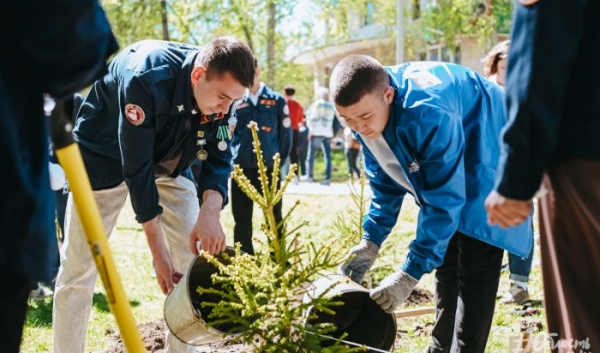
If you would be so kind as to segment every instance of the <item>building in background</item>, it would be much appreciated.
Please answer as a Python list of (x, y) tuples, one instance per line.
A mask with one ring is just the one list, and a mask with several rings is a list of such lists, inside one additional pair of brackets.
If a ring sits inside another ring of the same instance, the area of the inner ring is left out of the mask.
[[(292, 61), (297, 64), (311, 66), (314, 77), (314, 90), (321, 86), (329, 87), (329, 75), (339, 60), (350, 54), (365, 54), (375, 57), (384, 65), (396, 65), (396, 33), (399, 28), (395, 25), (385, 25), (378, 22), (375, 17), (376, 2), (367, 0), (363, 3), (365, 7), (361, 12), (348, 10), (346, 20), (347, 35), (344, 40), (340, 40), (332, 43), (328, 34), (339, 26), (335, 19), (316, 21), (314, 28), (319, 31), (318, 40), (308, 47), (302, 48), (292, 57)], [(442, 42), (433, 38), (439, 37), (441, 31), (436, 29), (423, 30), (418, 47), (406, 48), (414, 44), (404, 42), (405, 61), (425, 60), (451, 62), (461, 64), (481, 72), (481, 65), (480, 60), (490, 47), (500, 41), (508, 39), (509, 16), (494, 13), (497, 28), (487, 41), (482, 41), (480, 35), (460, 35), (455, 38), (456, 50), (452, 50)], [(425, 11), (434, 11), (438, 5), (436, 0), (404, 0), (404, 19), (412, 25), (418, 25)], [(486, 0), (485, 4), (477, 1), (471, 1), (473, 10), (473, 18), (483, 15), (492, 4), (491, 0)], [(502, 1), (495, 1), (494, 6), (498, 7)], [(339, 0), (333, 0), (333, 5), (337, 4)]]

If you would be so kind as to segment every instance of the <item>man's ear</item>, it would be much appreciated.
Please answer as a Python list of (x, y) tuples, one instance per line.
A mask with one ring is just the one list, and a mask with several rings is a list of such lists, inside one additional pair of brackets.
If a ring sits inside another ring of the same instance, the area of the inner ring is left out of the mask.
[(385, 103), (389, 105), (390, 104), (392, 103), (394, 96), (394, 91), (393, 87), (388, 85), (384, 90), (384, 99)]
[(203, 75), (205, 75), (206, 71), (207, 70), (203, 67), (201, 66), (197, 66), (193, 68), (191, 75), (191, 81), (193, 85), (196, 85)]

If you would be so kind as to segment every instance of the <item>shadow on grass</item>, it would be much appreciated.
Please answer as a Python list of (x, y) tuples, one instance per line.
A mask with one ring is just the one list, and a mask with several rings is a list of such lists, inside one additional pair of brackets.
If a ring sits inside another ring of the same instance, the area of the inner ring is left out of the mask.
[[(28, 311), (25, 325), (31, 327), (52, 327), (52, 321), (53, 299), (44, 299), (46, 300), (34, 301), (28, 301)], [(106, 296), (101, 293), (94, 293), (93, 298), (93, 306), (98, 310), (102, 312), (109, 312), (110, 310), (109, 306), (106, 300)], [(140, 305), (140, 301), (133, 300), (128, 302), (132, 308)]]
[[(104, 312), (109, 312), (110, 310), (105, 294), (97, 292), (93, 294), (93, 306), (98, 310)], [(135, 300), (131, 300), (130, 299), (129, 304), (132, 308), (140, 305), (140, 302)]]
[(52, 299), (44, 299), (46, 300), (33, 301), (29, 301), (28, 304), (27, 318), (26, 319), (25, 326), (32, 327), (40, 327), (47, 328), (52, 326), (52, 313), (53, 303)]

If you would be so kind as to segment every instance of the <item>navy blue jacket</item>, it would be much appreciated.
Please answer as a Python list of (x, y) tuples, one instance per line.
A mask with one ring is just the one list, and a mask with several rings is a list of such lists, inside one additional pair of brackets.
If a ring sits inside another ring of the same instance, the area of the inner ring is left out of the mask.
[[(201, 48), (186, 44), (153, 40), (144, 40), (131, 45), (120, 52), (109, 64), (109, 73), (103, 79), (96, 81), (80, 109), (75, 131), (93, 190), (111, 188), (125, 181), (129, 189), (133, 208), (138, 222), (147, 222), (163, 212), (159, 204), (159, 196), (154, 179), (159, 176), (176, 177), (185, 172), (194, 163), (199, 146), (196, 142), (201, 139), (205, 142), (202, 148), (208, 152), (208, 159), (204, 161), (197, 181), (199, 196), (207, 189), (218, 190), (226, 201), (228, 190), (227, 182), (231, 169), (231, 154), (229, 146), (222, 151), (216, 145), (221, 141), (217, 137), (220, 125), (226, 132), (228, 115), (208, 116), (202, 115), (194, 100), (190, 79), (195, 59)], [(225, 142), (230, 143), (226, 135)]]
[(515, 8), (507, 72), (506, 93), (509, 122), (503, 136), (504, 146), (497, 189), (500, 194), (510, 198), (524, 200), (532, 198), (540, 186), (544, 171), (552, 162), (570, 159), (600, 159), (600, 70), (598, 66), (600, 58), (600, 2), (595, 0), (541, 0), (529, 6), (515, 2)]
[(284, 97), (267, 86), (264, 86), (256, 105), (247, 97), (237, 106), (236, 113), (238, 119), (232, 142), (233, 162), (243, 168), (257, 168), (257, 158), (253, 151), (253, 140), (251, 132), (247, 125), (254, 120), (258, 126), (258, 136), (261, 146), (264, 162), (267, 167), (273, 167), (273, 156), (279, 152), (282, 161), (286, 160), (291, 150), (292, 138), (292, 130), (288, 107)]
[(12, 9), (3, 11), (0, 17), (0, 28), (3, 33), (13, 33), (4, 37), (3, 48), (7, 54), (0, 57), (0, 183), (3, 187), (0, 208), (0, 268), (14, 271), (33, 281), (50, 281), (54, 275), (57, 258), (57, 243), (54, 220), (54, 196), (50, 188), (48, 167), (49, 163), (47, 120), (43, 112), (43, 92), (60, 99), (69, 97), (77, 91), (83, 89), (106, 72), (106, 59), (119, 48), (103, 11), (97, 0), (59, 0), (55, 1), (23, 0), (10, 2)]

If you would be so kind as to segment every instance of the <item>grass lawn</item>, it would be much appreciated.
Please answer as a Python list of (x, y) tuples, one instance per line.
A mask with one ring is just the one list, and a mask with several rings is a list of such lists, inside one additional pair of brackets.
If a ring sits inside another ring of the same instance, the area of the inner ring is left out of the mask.
[[(164, 297), (151, 273), (152, 262), (142, 229), (135, 221), (128, 201), (127, 206), (121, 215), (115, 232), (110, 240), (111, 249), (128, 299), (131, 305), (137, 324), (156, 320), (162, 317)], [(299, 199), (301, 203), (292, 216), (292, 224), (305, 220), (310, 223), (304, 228), (302, 238), (304, 242), (319, 242), (326, 238), (335, 236), (333, 224), (338, 214), (351, 206), (351, 198), (347, 195), (303, 195), (287, 194), (284, 198), (284, 211), (289, 209)], [(530, 281), (530, 294), (537, 312), (527, 316), (518, 315), (515, 310), (520, 307), (513, 305), (497, 305), (487, 352), (509, 352), (509, 337), (519, 335), (521, 326), (525, 325), (540, 327), (535, 333), (545, 334), (544, 310), (540, 303), (542, 298), (540, 272), (538, 263), (539, 253), (536, 246), (535, 258)], [(417, 208), (409, 198), (405, 203), (400, 219), (384, 246), (375, 266), (389, 271), (394, 270), (401, 264), (406, 254), (409, 242), (413, 239)], [(21, 353), (52, 352), (52, 300), (30, 303)], [(94, 296), (94, 303), (88, 328), (86, 352), (103, 352), (108, 349), (107, 337), (117, 330), (117, 326), (105, 300), (102, 283), (98, 280)], [(432, 314), (418, 317), (398, 320), (399, 340), (394, 352), (423, 352), (429, 343), (432, 323), (435, 321)], [(420, 282), (419, 287), (434, 293), (434, 276), (428, 273)], [(226, 231), (234, 229), (230, 208), (226, 207), (221, 218)], [(509, 287), (508, 273), (502, 273), (499, 293), (504, 293)], [(257, 207), (255, 211), (255, 230), (259, 228), (262, 216)], [(231, 230), (228, 235), (228, 245), (232, 245)], [(355, 244), (347, 244), (348, 249)]]

